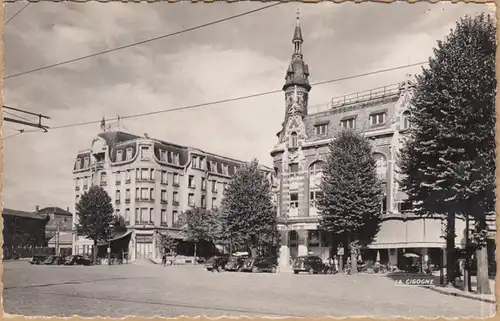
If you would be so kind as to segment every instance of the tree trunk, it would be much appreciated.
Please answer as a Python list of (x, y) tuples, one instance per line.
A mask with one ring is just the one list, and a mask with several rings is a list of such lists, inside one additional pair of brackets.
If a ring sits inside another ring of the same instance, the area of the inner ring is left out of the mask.
[(93, 249), (93, 261), (94, 265), (97, 264), (97, 240), (94, 240)]
[(446, 272), (447, 276), (446, 279), (447, 286), (454, 286), (455, 282), (456, 273), (455, 275), (456, 268), (455, 251), (455, 212), (451, 212), (447, 214), (446, 237), (446, 249), (447, 253)]
[(197, 243), (195, 240), (194, 245), (194, 257), (193, 264), (197, 265), (196, 264), (196, 262), (197, 258), (196, 260), (197, 254)]
[(490, 284), (489, 282), (488, 259), (487, 248), (486, 244), (476, 250), (477, 266), (477, 293), (482, 294), (491, 294)]

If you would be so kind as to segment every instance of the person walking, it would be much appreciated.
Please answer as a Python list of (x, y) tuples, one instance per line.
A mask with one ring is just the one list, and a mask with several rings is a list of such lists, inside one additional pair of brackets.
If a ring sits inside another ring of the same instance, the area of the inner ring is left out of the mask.
[(164, 266), (166, 266), (167, 258), (166, 254), (164, 253), (162, 257), (162, 266), (166, 267)]
[(339, 262), (337, 256), (335, 256), (334, 261), (334, 272), (335, 274), (339, 272)]
[(346, 274), (349, 274), (350, 276), (351, 272), (351, 259), (352, 258), (348, 257), (346, 263)]

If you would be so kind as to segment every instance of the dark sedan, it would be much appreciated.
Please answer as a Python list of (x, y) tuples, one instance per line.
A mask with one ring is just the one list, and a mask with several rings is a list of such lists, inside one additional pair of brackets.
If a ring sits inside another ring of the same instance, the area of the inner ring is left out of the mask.
[(276, 259), (272, 257), (257, 257), (255, 258), (248, 258), (244, 263), (241, 269), (241, 271), (252, 272), (256, 273), (259, 272), (267, 272), (276, 273), (277, 269)]
[(224, 268), (227, 271), (240, 271), (244, 264), (246, 258), (244, 257), (236, 257), (232, 256), (234, 257), (230, 257)]
[(205, 264), (205, 268), (209, 271), (215, 270), (220, 271), (223, 269), (227, 262), (228, 262), (229, 258), (225, 256), (213, 256), (215, 257), (211, 257)]
[(29, 263), (34, 265), (38, 265), (43, 263), (47, 258), (49, 256), (45, 255), (35, 255), (30, 259)]
[(87, 266), (92, 265), (92, 261), (86, 258), (81, 255), (72, 255), (65, 258), (64, 263), (64, 265), (82, 265)]
[(295, 274), (297, 274), (300, 272), (306, 272), (309, 274), (317, 274), (325, 272), (325, 265), (322, 261), (318, 256), (300, 256), (295, 259), (292, 267)]
[(45, 265), (59, 265), (63, 264), (63, 258), (59, 256), (54, 255), (50, 255), (43, 263)]

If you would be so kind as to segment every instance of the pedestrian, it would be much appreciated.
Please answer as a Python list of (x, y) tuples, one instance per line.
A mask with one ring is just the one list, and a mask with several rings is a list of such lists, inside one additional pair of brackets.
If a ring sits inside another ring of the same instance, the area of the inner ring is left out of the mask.
[(162, 257), (162, 266), (166, 266), (167, 258), (166, 254), (164, 253)]
[(339, 271), (339, 262), (337, 256), (335, 256), (334, 261), (334, 273), (338, 273)]
[(346, 263), (346, 274), (351, 274), (351, 259), (352, 258), (348, 257)]
[(219, 272), (219, 266), (218, 262), (219, 263), (217, 258), (214, 258), (214, 262), (212, 266), (212, 273), (216, 271)]

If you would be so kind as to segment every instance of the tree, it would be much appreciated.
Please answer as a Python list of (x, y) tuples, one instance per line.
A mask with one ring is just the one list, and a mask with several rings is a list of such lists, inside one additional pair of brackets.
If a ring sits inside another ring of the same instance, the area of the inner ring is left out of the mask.
[(219, 233), (219, 237), (229, 241), (231, 250), (233, 245), (243, 245), (252, 252), (255, 256), (258, 249), (261, 245), (272, 243), (277, 227), (276, 214), (273, 206), (271, 192), (271, 186), (265, 174), (259, 170), (258, 161), (254, 159), (253, 161), (239, 168), (228, 185), (221, 204), (221, 213), (218, 217)]
[[(433, 57), (429, 59), (429, 65), (417, 79), (415, 91), (410, 108), (411, 115), (411, 129), (400, 155), (400, 166), (403, 177), (401, 184), (403, 190), (407, 193), (416, 213), (430, 216), (445, 215), (447, 220), (447, 283), (452, 284), (455, 278), (454, 263), (455, 216), (469, 215), (476, 223), (477, 235), (484, 234), (488, 215), (494, 215), (495, 192), (495, 98), (496, 90), (495, 67), (495, 55), (496, 45), (494, 21), (488, 15), (482, 14), (473, 18), (469, 16), (462, 18), (444, 41), (439, 41)], [(478, 293), (490, 293), (485, 238), (477, 237), (478, 279)]]
[(365, 245), (371, 242), (380, 228), (381, 214), (382, 189), (376, 173), (376, 165), (370, 142), (359, 134), (350, 130), (345, 130), (338, 133), (330, 145), (330, 152), (324, 168), (320, 187), (322, 192), (318, 200), (318, 209), (321, 214), (320, 223), (321, 227), (337, 238), (344, 240), (350, 249), (351, 256), (352, 272), (357, 273), (357, 256), (360, 246)]
[(168, 253), (172, 252), (177, 246), (177, 241), (170, 236), (169, 234), (157, 233), (156, 236), (156, 244), (162, 255), (166, 255)]
[(195, 207), (184, 212), (179, 219), (185, 229), (189, 239), (194, 243), (194, 256), (197, 257), (197, 246), (200, 241), (213, 241), (214, 237), (212, 229), (214, 217), (215, 217), (213, 212), (201, 207)]
[(114, 210), (111, 203), (111, 199), (105, 190), (98, 186), (92, 185), (86, 193), (82, 194), (80, 201), (76, 204), (77, 220), (75, 226), (78, 235), (86, 237), (93, 241), (94, 264), (97, 259), (97, 243), (108, 241), (112, 232), (110, 226), (114, 221)]

